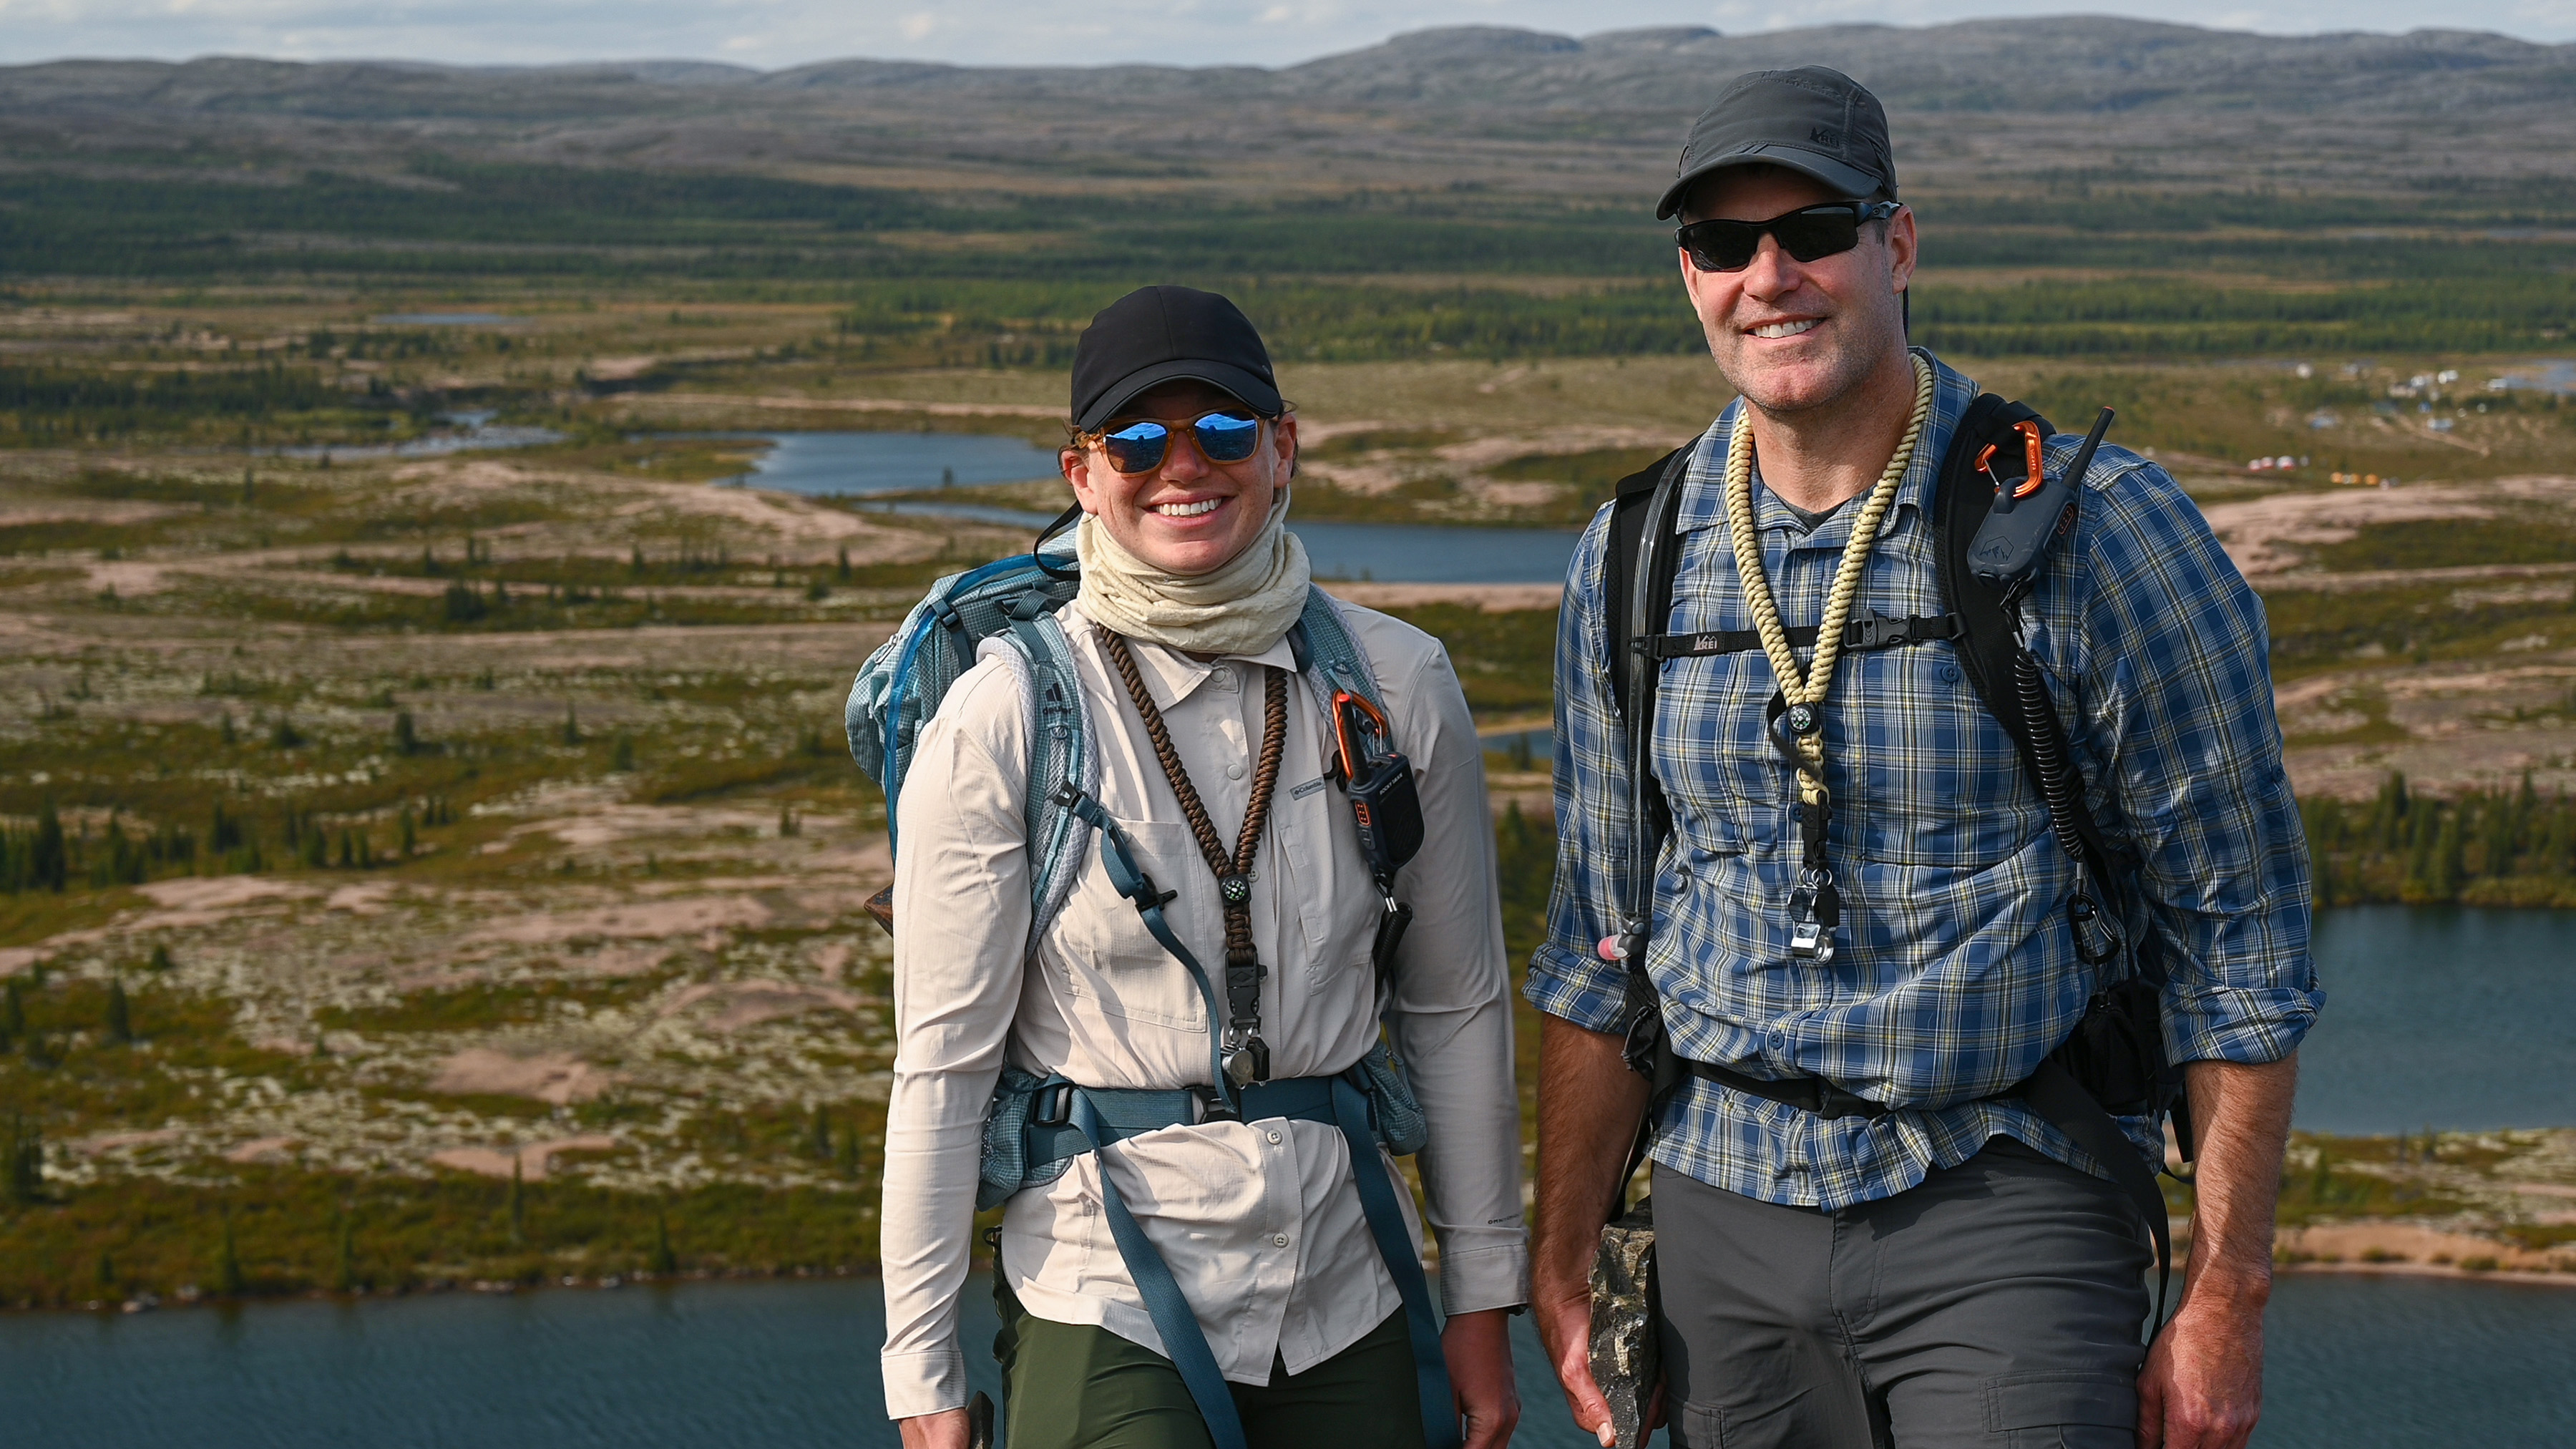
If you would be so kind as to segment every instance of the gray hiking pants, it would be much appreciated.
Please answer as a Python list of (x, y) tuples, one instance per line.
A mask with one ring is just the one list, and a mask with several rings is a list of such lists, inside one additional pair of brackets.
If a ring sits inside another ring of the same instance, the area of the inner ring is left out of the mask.
[(2120, 1189), (1999, 1136), (1977, 1156), (1896, 1196), (1831, 1212), (1761, 1203), (1657, 1166), (1653, 1186), (1668, 1412), (1677, 1449), (2132, 1449), (2151, 1253), (2136, 1211)]

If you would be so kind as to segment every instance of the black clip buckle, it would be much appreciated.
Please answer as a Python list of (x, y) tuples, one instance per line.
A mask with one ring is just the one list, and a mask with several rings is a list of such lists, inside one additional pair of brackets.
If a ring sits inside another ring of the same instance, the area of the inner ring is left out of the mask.
[(1239, 1115), (1232, 1107), (1222, 1093), (1212, 1086), (1193, 1085), (1184, 1089), (1192, 1101), (1192, 1125), (1213, 1121), (1240, 1121)]
[(1828, 1120), (1856, 1116), (1875, 1118), (1886, 1115), (1889, 1109), (1884, 1106), (1820, 1078), (1817, 1082), (1817, 1115)]
[(1873, 608), (1861, 618), (1850, 621), (1846, 628), (1845, 647), (1870, 650), (1912, 643), (1914, 625), (1912, 619), (1899, 619), (1880, 614)]
[(1059, 1082), (1040, 1088), (1032, 1100), (1029, 1119), (1032, 1125), (1049, 1128), (1062, 1127), (1069, 1124), (1074, 1088), (1070, 1082)]

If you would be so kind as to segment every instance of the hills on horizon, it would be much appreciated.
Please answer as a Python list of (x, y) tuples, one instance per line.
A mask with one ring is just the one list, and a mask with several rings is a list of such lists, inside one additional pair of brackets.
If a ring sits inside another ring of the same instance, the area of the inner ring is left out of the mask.
[(493, 67), (392, 60), (291, 61), (216, 56), (182, 62), (71, 59), (0, 68), (0, 113), (96, 107), (386, 116), (631, 104), (649, 93), (706, 104), (983, 96), (1032, 101), (1115, 98), (1485, 109), (1527, 107), (1561, 111), (1669, 110), (1705, 92), (1712, 74), (1803, 63), (1833, 64), (1870, 84), (1895, 109), (1975, 112), (2121, 111), (2201, 104), (2254, 109), (2458, 112), (2465, 108), (2576, 103), (2576, 47), (2463, 29), (2275, 36), (2131, 19), (2076, 15), (1963, 21), (1923, 27), (1849, 24), (1735, 35), (1693, 26), (1616, 30), (1582, 37), (1504, 27), (1462, 26), (1413, 31), (1369, 47), (1280, 67), (1119, 64), (1077, 67), (971, 66), (851, 57), (768, 71), (719, 62), (663, 59)]

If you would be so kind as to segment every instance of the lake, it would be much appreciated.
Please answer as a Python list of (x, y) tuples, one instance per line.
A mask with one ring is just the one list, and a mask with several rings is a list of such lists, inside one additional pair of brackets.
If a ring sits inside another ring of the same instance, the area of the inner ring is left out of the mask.
[[(13, 1443), (144, 1449), (181, 1437), (195, 1449), (770, 1449), (800, 1445), (893, 1446), (877, 1384), (883, 1306), (874, 1281), (854, 1279), (549, 1291), (496, 1298), (464, 1294), (354, 1303), (303, 1302), (122, 1317), (56, 1313), (0, 1317), (0, 1403)], [(2576, 1290), (2505, 1284), (2291, 1276), (2280, 1281), (2269, 1314), (2265, 1421), (2252, 1442), (2263, 1449), (2557, 1449), (2576, 1440), (2576, 1377), (2566, 1373), (2568, 1345), (2576, 1342)], [(1514, 1320), (1525, 1416), (1516, 1445), (1568, 1449), (1592, 1443), (1572, 1428), (1525, 1318)], [(993, 1317), (981, 1275), (970, 1281), (969, 1344), (989, 1343)], [(970, 1373), (979, 1387), (996, 1387), (988, 1355), (974, 1353)]]
[[(1021, 438), (971, 434), (880, 432), (807, 432), (721, 435), (772, 442), (739, 484), (801, 493), (855, 497), (938, 488), (944, 479), (959, 486), (1057, 477), (1056, 453)], [(1576, 535), (1570, 530), (1369, 524), (1296, 520), (1292, 511), (1292, 527), (1305, 543), (1318, 578), (1413, 583), (1561, 583)], [(862, 507), (1035, 530), (1050, 521), (1051, 515), (969, 503), (905, 500)]]
[(1043, 479), (1059, 477), (1056, 451), (1017, 436), (923, 432), (821, 432), (731, 433), (716, 436), (768, 442), (771, 446), (754, 461), (752, 473), (733, 480), (749, 486), (818, 495), (855, 495)]

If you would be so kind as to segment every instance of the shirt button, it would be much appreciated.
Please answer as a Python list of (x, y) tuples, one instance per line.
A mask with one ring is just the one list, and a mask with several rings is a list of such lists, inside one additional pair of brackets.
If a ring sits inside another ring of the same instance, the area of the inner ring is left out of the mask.
[(1280, 1132), (1274, 1130), (1267, 1133), (1267, 1138), (1270, 1143), (1275, 1144), (1282, 1142), (1283, 1138)]
[(1239, 761), (1228, 763), (1225, 769), (1226, 776), (1232, 780), (1240, 780), (1245, 775), (1245, 766)]
[(1784, 1033), (1775, 1029), (1768, 1033), (1767, 1042), (1771, 1049), (1777, 1051), (1787, 1049), (1787, 1039)]
[(1284, 1234), (1278, 1234), (1273, 1237), (1274, 1246), (1285, 1247), (1289, 1245), (1290, 1240), (1288, 1236)]

